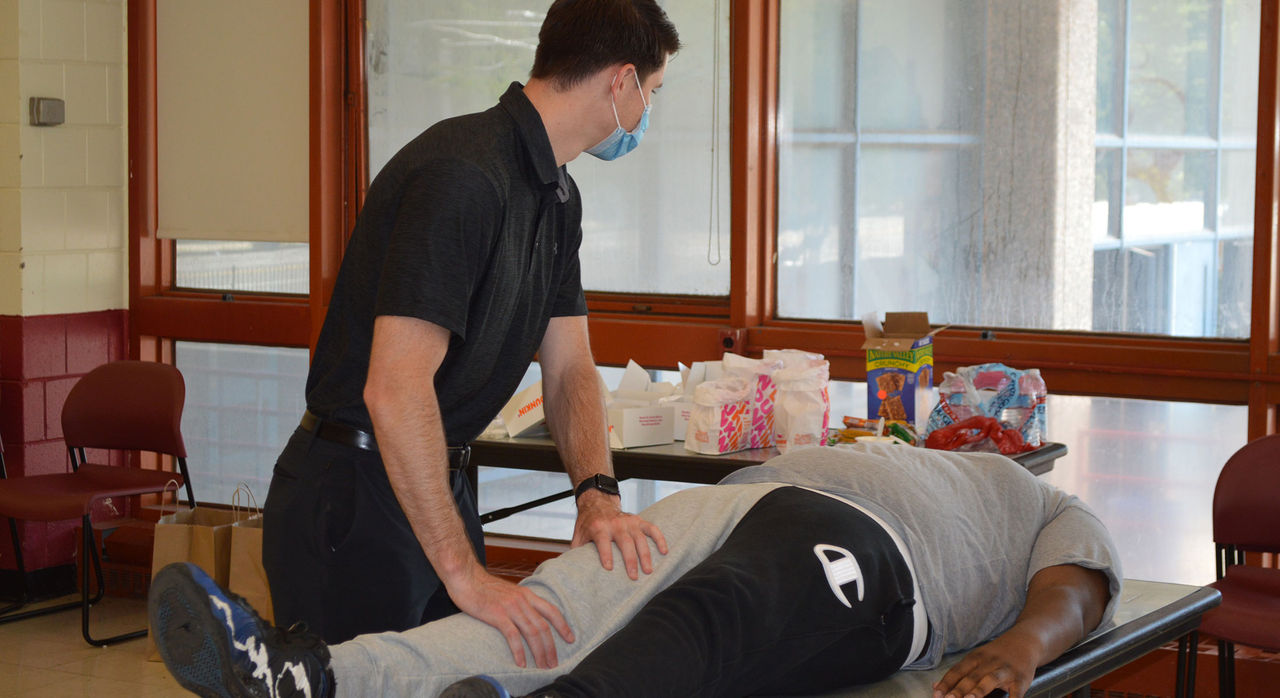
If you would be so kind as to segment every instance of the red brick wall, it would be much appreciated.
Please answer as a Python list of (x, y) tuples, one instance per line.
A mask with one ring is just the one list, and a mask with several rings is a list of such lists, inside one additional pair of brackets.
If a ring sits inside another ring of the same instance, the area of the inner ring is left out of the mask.
[[(10, 477), (69, 471), (70, 465), (62, 435), (60, 414), (65, 397), (78, 378), (102, 363), (127, 358), (127, 310), (113, 310), (96, 312), (25, 317), (0, 315), (0, 436), (4, 442), (5, 463)], [(74, 532), (79, 521), (59, 522), (25, 522), (18, 524), (27, 571), (74, 563), (76, 547)], [(16, 570), (6, 523), (0, 527), (0, 569)], [(123, 460), (120, 453), (90, 452), (90, 459), (116, 464)]]

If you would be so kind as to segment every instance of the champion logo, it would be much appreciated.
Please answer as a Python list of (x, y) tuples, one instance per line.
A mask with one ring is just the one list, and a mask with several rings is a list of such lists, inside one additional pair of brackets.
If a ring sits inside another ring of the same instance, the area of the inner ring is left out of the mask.
[[(863, 577), (859, 566), (853, 554), (845, 548), (824, 544), (814, 546), (814, 552), (821, 564), (830, 587), (839, 601), (848, 608), (853, 608), (841, 587), (850, 583), (854, 583), (858, 602), (864, 598)], [(826, 553), (833, 553), (835, 557), (829, 557)]]
[(538, 398), (526, 405), (525, 405), (518, 410), (517, 416), (523, 416), (534, 409), (541, 406), (543, 403), (543, 397), (539, 396)]

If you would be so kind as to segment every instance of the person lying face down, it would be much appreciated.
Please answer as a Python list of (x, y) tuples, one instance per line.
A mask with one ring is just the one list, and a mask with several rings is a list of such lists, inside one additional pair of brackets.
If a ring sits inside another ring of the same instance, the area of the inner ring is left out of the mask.
[(1003, 456), (862, 445), (851, 448), (813, 448), (794, 451), (732, 474), (717, 485), (684, 490), (654, 504), (642, 514), (666, 532), (669, 553), (653, 551), (654, 572), (632, 581), (622, 569), (604, 570), (588, 544), (543, 563), (522, 585), (563, 610), (576, 641), (567, 644), (536, 616), (525, 619), (524, 637), (541, 635), (555, 647), (544, 667), (516, 667), (503, 634), (471, 617), (456, 615), (403, 632), (365, 635), (329, 647), (303, 629), (275, 629), (192, 565), (167, 566), (152, 582), (149, 610), (160, 654), (181, 685), (204, 695), (417, 696), (696, 696), (806, 695), (879, 680), (897, 671), (935, 668), (946, 653), (969, 651), (935, 686), (935, 696), (981, 696), (1000, 687), (1016, 698), (1025, 694), (1037, 667), (1049, 662), (1112, 617), (1120, 592), (1121, 566), (1109, 533), (1082, 501), (1036, 478)]

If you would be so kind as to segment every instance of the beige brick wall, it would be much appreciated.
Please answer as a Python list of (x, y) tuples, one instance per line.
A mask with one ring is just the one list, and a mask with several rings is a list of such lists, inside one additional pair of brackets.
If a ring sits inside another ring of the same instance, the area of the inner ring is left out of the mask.
[[(0, 0), (0, 315), (42, 315), (116, 309), (127, 307), (126, 222), (127, 147), (126, 96), (125, 0)], [(29, 126), (28, 101), (32, 95), (65, 99), (66, 124), (54, 127)]]

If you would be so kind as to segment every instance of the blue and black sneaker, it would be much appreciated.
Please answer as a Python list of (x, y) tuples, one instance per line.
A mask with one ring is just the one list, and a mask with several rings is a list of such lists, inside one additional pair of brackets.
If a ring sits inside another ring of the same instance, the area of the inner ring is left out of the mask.
[(512, 698), (511, 694), (495, 679), (486, 675), (476, 675), (451, 684), (441, 693), (439, 698)]
[(160, 570), (151, 582), (148, 609), (156, 646), (166, 666), (183, 687), (201, 696), (225, 698), (283, 698), (287, 696), (306, 696), (310, 698), (333, 698), (335, 682), (329, 663), (329, 652), (321, 638), (302, 627), (279, 629), (266, 622), (240, 597), (219, 587), (200, 567), (187, 563), (173, 563)]
[[(451, 684), (440, 694), (439, 698), (514, 698), (495, 678), (485, 675), (475, 675)], [(524, 698), (562, 698), (560, 693), (550, 690), (542, 690), (520, 697)]]

